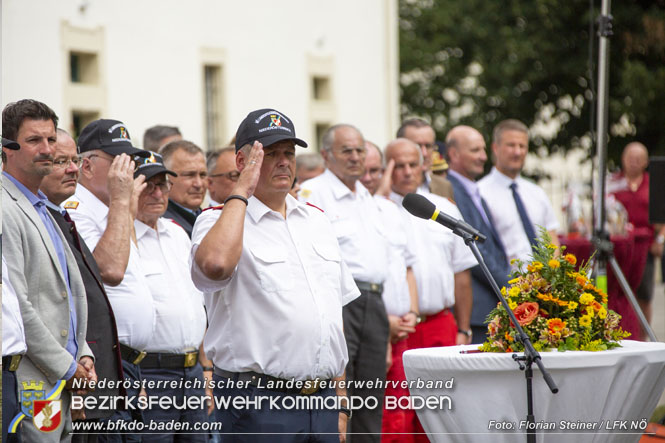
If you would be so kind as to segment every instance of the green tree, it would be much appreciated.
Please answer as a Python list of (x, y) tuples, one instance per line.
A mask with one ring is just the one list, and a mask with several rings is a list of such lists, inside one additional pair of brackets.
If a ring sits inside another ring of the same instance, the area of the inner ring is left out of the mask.
[[(597, 80), (597, 26), (590, 27), (600, 14), (600, 3), (596, 0), (593, 11), (589, 2), (548, 0), (517, 1), (457, 0), (399, 0), (402, 116), (424, 116), (432, 121), (439, 139), (456, 124), (468, 124), (480, 130), (489, 142), (493, 125), (506, 118), (518, 118), (534, 129), (533, 146), (543, 152), (595, 146), (590, 137), (591, 121), (595, 125), (594, 85)], [(609, 157), (616, 162), (624, 145), (633, 140), (643, 141), (653, 155), (665, 155), (665, 0), (649, 1), (612, 2), (614, 36), (610, 37), (609, 116)], [(590, 57), (590, 43), (594, 53)]]

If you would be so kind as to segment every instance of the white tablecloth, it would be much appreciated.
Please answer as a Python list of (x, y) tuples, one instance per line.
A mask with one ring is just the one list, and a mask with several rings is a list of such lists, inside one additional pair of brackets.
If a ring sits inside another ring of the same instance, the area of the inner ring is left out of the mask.
[[(648, 343), (625, 340), (622, 347), (602, 352), (542, 352), (542, 360), (560, 390), (556, 395), (550, 392), (537, 366), (533, 365), (534, 372), (533, 383), (535, 421), (555, 429), (538, 431), (537, 442), (638, 442), (642, 429), (629, 429), (642, 420), (648, 421), (665, 387), (665, 343)], [(461, 354), (460, 350), (477, 349), (477, 345), (410, 350), (404, 354), (404, 365), (412, 396), (444, 398), (440, 403), (443, 407), (425, 408), (418, 410), (418, 415), (431, 440), (438, 442), (526, 442), (525, 428), (520, 429), (520, 421), (526, 421), (527, 402), (525, 376), (511, 356), (513, 354), (483, 353)], [(418, 381), (451, 381), (453, 387), (437, 389), (415, 386)], [(596, 430), (563, 430), (563, 424), (596, 423)], [(511, 424), (514, 430), (498, 430)], [(622, 422), (629, 430), (621, 430)], [(451, 409), (444, 395), (450, 399)]]

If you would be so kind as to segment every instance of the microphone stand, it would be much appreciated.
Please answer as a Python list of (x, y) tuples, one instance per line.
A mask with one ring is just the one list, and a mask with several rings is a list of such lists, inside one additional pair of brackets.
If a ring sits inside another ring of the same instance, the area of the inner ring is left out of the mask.
[(541, 360), (541, 356), (534, 348), (529, 337), (522, 328), (508, 304), (506, 300), (501, 293), (496, 282), (492, 276), (477, 246), (474, 237), (460, 229), (454, 229), (453, 233), (462, 237), (467, 246), (469, 246), (472, 252), (489, 282), (493, 290), (501, 302), (518, 332), (517, 341), (522, 343), (524, 347), (524, 356), (519, 356), (513, 353), (512, 358), (519, 364), (519, 369), (525, 371), (527, 396), (527, 443), (536, 443), (535, 423), (535, 419), (533, 411), (533, 402), (532, 381), (533, 377), (532, 364), (535, 362), (540, 370), (546, 383), (553, 394), (558, 393), (558, 388), (549, 373), (545, 368)]

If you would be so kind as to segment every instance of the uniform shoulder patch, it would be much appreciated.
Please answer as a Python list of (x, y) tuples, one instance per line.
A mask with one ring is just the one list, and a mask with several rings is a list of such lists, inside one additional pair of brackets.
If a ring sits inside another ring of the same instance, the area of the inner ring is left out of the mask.
[(299, 196), (304, 198), (308, 198), (311, 194), (311, 190), (307, 189), (301, 189), (299, 192)]
[(225, 204), (220, 204), (222, 205), (215, 206), (211, 206), (207, 208), (203, 209), (202, 213), (208, 210), (219, 210), (223, 209), (224, 205)]
[(71, 209), (76, 210), (79, 204), (79, 202), (77, 201), (67, 201), (64, 205), (64, 209)]
[(323, 212), (325, 211), (320, 208), (308, 202), (305, 203), (307, 204), (305, 205), (310, 206), (317, 209), (323, 213), (325, 213)]

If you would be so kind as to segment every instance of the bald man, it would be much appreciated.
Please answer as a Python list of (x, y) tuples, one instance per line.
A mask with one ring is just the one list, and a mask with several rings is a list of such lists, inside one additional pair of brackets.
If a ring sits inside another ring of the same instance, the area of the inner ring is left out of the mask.
[(632, 142), (625, 146), (621, 156), (622, 171), (612, 177), (610, 186), (614, 195), (624, 206), (628, 213), (628, 219), (636, 229), (645, 231), (651, 240), (650, 248), (647, 257), (642, 279), (636, 293), (637, 300), (648, 321), (651, 322), (652, 312), (651, 301), (653, 297), (654, 283), (654, 262), (656, 257), (662, 257), (665, 237), (665, 225), (651, 225), (648, 220), (649, 200), (649, 175), (646, 171), (648, 164), (648, 150), (642, 143)]
[[(478, 244), (481, 253), (499, 287), (507, 285), (510, 268), (503, 246), (494, 225), (486, 201), (481, 197), (476, 179), (482, 175), (487, 158), (485, 140), (477, 130), (468, 126), (456, 126), (447, 134), (446, 141), (449, 167), (448, 178), (453, 187), (455, 201), (465, 221), (475, 227), (487, 237), (486, 241)], [(490, 283), (479, 266), (474, 266), (471, 270), (473, 301), (471, 319), (472, 343), (481, 343), (485, 340), (487, 330), (485, 319), (498, 302)]]

